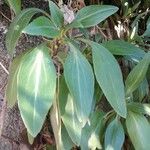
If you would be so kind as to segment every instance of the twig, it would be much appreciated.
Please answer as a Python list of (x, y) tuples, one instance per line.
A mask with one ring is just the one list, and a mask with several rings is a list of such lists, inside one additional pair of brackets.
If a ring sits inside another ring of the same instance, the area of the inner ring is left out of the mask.
[(7, 20), (10, 22), (12, 22), (12, 20), (7, 17), (7, 16), (3, 14), (4, 13), (0, 11), (1, 15)]
[(9, 75), (9, 72), (8, 71), (0, 61), (0, 65), (5, 72), (5, 73)]

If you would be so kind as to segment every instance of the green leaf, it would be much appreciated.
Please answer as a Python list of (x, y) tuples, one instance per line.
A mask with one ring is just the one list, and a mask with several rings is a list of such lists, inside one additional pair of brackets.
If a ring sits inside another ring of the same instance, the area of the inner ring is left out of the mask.
[(87, 60), (78, 49), (78, 48), (73, 45), (74, 44), (69, 43), (70, 49), (70, 53), (69, 53), (64, 66), (64, 74), (66, 82), (70, 92), (73, 97), (73, 101), (75, 108), (76, 113), (79, 120), (79, 121), (83, 123), (83, 127), (85, 125), (88, 119), (89, 115), (91, 111), (93, 99), (94, 91), (94, 77), (92, 69), (88, 61)]
[(97, 112), (93, 112), (90, 117), (89, 121), (82, 130), (82, 134), (81, 141), (80, 146), (81, 144), (81, 149), (86, 150), (91, 150), (89, 149), (95, 150), (96, 148), (100, 149), (102, 148), (99, 138), (99, 134), (101, 126), (102, 121), (104, 114), (104, 113), (96, 111)]
[(130, 56), (134, 58), (134, 59), (138, 59), (139, 60), (144, 57), (145, 52), (141, 49), (138, 47), (134, 46), (134, 45), (129, 43), (122, 40), (110, 40), (112, 41), (108, 41), (101, 44), (110, 51), (113, 55), (117, 55)]
[(116, 112), (121, 116), (125, 118), (126, 116), (127, 111), (126, 109), (125, 96), (123, 80), (121, 72), (119, 65), (116, 60), (113, 56), (107, 49), (100, 45), (94, 42), (91, 42), (93, 59), (94, 69), (96, 77), (97, 80), (104, 94), (111, 105)]
[(55, 25), (51, 22), (51, 20), (46, 17), (42, 16), (40, 17), (39, 17), (33, 20), (29, 25), (24, 28), (22, 32), (25, 33), (32, 35), (35, 35), (40, 36), (38, 35), (44, 36), (49, 38), (53, 38), (57, 37), (60, 33), (60, 31), (56, 29)]
[(115, 13), (118, 9), (117, 7), (109, 5), (93, 5), (85, 7), (78, 11), (78, 12), (75, 19), (69, 26), (75, 28), (85, 28), (90, 27), (96, 25), (104, 20), (108, 17)]
[(150, 18), (149, 16), (147, 23), (147, 28), (143, 35), (142, 36), (150, 37)]
[(131, 94), (137, 89), (144, 79), (146, 75), (146, 73), (148, 69), (150, 62), (150, 52), (149, 52), (147, 53), (146, 53), (144, 57), (133, 69), (129, 74), (125, 82), (126, 86), (126, 94), (127, 96)]
[(133, 112), (145, 115), (145, 114), (150, 116), (150, 104), (146, 104), (146, 103), (143, 104), (141, 103), (132, 102), (127, 105), (128, 110), (132, 111)]
[(46, 115), (48, 112), (51, 106), (54, 99), (56, 84), (56, 71), (53, 63), (49, 55), (49, 49), (44, 45), (40, 45), (34, 49), (29, 53), (25, 55), (19, 67), (17, 79), (17, 92), (18, 104), (22, 119), (29, 133), (34, 137), (39, 133), (41, 129), (45, 119)]
[(64, 18), (63, 13), (55, 3), (49, 0), (49, 6), (52, 20), (55, 24), (57, 26), (60, 28), (63, 26), (64, 22)]
[(122, 125), (118, 119), (117, 121), (117, 118), (111, 122), (108, 126), (106, 130), (105, 137), (105, 150), (121, 150), (121, 149), (123, 145), (123, 143), (125, 139), (124, 131)]
[(76, 114), (75, 109), (73, 102), (74, 101), (71, 96), (72, 95), (68, 94), (67, 101), (65, 108), (65, 112), (62, 116), (62, 120), (64, 124), (69, 135), (73, 142), (74, 143), (78, 146), (80, 145), (81, 135), (82, 127), (82, 123), (80, 122), (79, 121)]
[(150, 125), (145, 117), (142, 115), (137, 114), (129, 111), (127, 116), (126, 121), (127, 130), (133, 145), (134, 145), (135, 149), (138, 150), (149, 150), (150, 148), (149, 140), (150, 138)]
[(32, 145), (34, 141), (34, 137), (31, 135), (29, 135), (31, 134), (27, 132), (28, 140), (31, 145)]
[(15, 14), (19, 14), (21, 10), (21, 0), (7, 0), (7, 1), (9, 4), (11, 8), (15, 13)]
[(22, 61), (23, 55), (19, 55), (21, 56), (17, 56), (12, 62), (9, 68), (9, 73), (8, 82), (6, 88), (5, 96), (7, 103), (7, 105), (11, 108), (14, 106), (17, 100), (17, 76), (20, 63), (21, 59)]
[(56, 103), (56, 99), (53, 104), (53, 107), (52, 107), (50, 115), (51, 123), (53, 130), (55, 138), (56, 144), (57, 149), (60, 150), (69, 150), (73, 147), (73, 143), (70, 138), (67, 132), (65, 127), (61, 122), (60, 113), (59, 115), (60, 110), (60, 106), (61, 108), (62, 106)]
[[(135, 99), (136, 97), (138, 101), (141, 102), (142, 102), (142, 100), (146, 97), (144, 96), (148, 96), (149, 90), (149, 85), (147, 79), (145, 78), (139, 86), (137, 90), (135, 92), (133, 96)], [(148, 75), (148, 72), (147, 73)]]
[(30, 20), (33, 16), (34, 15), (37, 13), (42, 12), (40, 13), (45, 13), (45, 12), (39, 9), (35, 8), (29, 8), (24, 10), (17, 16), (16, 16), (12, 23), (10, 25), (8, 31), (6, 35), (6, 47), (8, 51), (8, 52), (12, 57), (15, 51), (14, 50), (17, 42), (21, 34), (22, 30), (26, 27)]

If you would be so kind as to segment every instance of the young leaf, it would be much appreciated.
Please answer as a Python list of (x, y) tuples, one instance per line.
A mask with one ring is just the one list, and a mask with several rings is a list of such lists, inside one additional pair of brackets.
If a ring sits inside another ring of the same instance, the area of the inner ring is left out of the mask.
[(150, 116), (150, 104), (145, 104), (147, 103), (141, 104), (142, 103), (131, 102), (133, 103), (129, 103), (127, 106), (128, 110), (130, 110), (130, 111), (144, 115), (145, 115), (145, 114)]
[(141, 49), (138, 47), (134, 46), (134, 45), (129, 43), (122, 40), (110, 40), (112, 41), (108, 41), (101, 44), (110, 51), (113, 55), (117, 55), (130, 56), (134, 57), (134, 58), (139, 60), (144, 57), (145, 52)]
[(149, 150), (150, 148), (149, 140), (150, 138), (150, 125), (145, 117), (142, 115), (137, 114), (129, 111), (127, 116), (126, 121), (127, 130), (133, 145), (134, 145), (135, 149), (138, 150)]
[(80, 122), (79, 121), (76, 114), (75, 109), (73, 102), (74, 101), (71, 96), (72, 95), (68, 94), (67, 102), (65, 108), (65, 112), (62, 116), (62, 120), (64, 124), (69, 135), (73, 142), (74, 143), (79, 146), (80, 145), (81, 135), (82, 127), (82, 123)]
[(78, 11), (78, 12), (75, 19), (69, 26), (75, 28), (85, 28), (90, 27), (96, 25), (104, 20), (108, 17), (115, 13), (118, 9), (117, 7), (108, 5), (93, 5), (85, 7)]
[(17, 76), (20, 63), (21, 59), (22, 61), (23, 55), (19, 55), (21, 56), (17, 56), (12, 62), (9, 68), (9, 72), (8, 83), (7, 82), (5, 97), (7, 101), (7, 105), (11, 108), (14, 106), (17, 100)]
[(55, 25), (51, 22), (51, 20), (46, 17), (42, 16), (40, 17), (39, 17), (33, 20), (29, 25), (24, 28), (22, 32), (25, 33), (32, 35), (35, 35), (40, 36), (38, 35), (44, 36), (49, 38), (53, 38), (57, 37), (60, 33), (60, 31), (56, 29)]
[(14, 49), (19, 38), (23, 29), (26, 27), (30, 20), (35, 14), (40, 12), (45, 13), (45, 12), (39, 9), (35, 8), (29, 8), (24, 10), (17, 16), (16, 17), (10, 25), (8, 31), (6, 35), (6, 47), (8, 51), (8, 53), (12, 56), (14, 53)]
[(97, 112), (93, 112), (90, 117), (89, 121), (82, 130), (82, 134), (80, 146), (81, 146), (81, 149), (89, 150), (90, 149), (95, 150), (96, 148), (100, 149), (102, 148), (99, 138), (99, 134), (101, 126), (102, 121), (104, 114), (105, 113), (101, 112), (95, 111)]
[(125, 82), (126, 86), (126, 95), (129, 95), (136, 90), (144, 79), (146, 75), (146, 73), (148, 69), (150, 62), (150, 52), (146, 53), (144, 57), (133, 69), (128, 76)]
[(49, 49), (44, 45), (40, 45), (34, 49), (29, 53), (25, 55), (19, 67), (17, 79), (17, 92), (18, 104), (22, 119), (29, 133), (34, 137), (39, 133), (41, 129), (45, 119), (47, 113), (51, 106), (54, 99), (56, 84), (56, 71), (53, 63), (50, 57), (49, 56)]
[(122, 125), (119, 120), (116, 119), (112, 121), (108, 126), (106, 130), (105, 137), (105, 150), (121, 150), (121, 149), (123, 145), (123, 143), (125, 139), (124, 131)]
[(64, 74), (66, 82), (70, 92), (73, 97), (73, 101), (75, 108), (76, 113), (79, 120), (79, 121), (83, 123), (83, 127), (84, 126), (88, 119), (89, 115), (91, 111), (93, 99), (94, 91), (94, 77), (92, 69), (89, 63), (85, 57), (82, 54), (73, 44), (69, 43), (70, 49), (70, 53), (69, 53), (64, 66)]
[(49, 1), (49, 6), (52, 20), (55, 24), (57, 26), (60, 28), (63, 26), (64, 22), (64, 18), (63, 13), (58, 7), (55, 3), (50, 0)]
[(125, 97), (124, 86), (121, 71), (119, 65), (116, 60), (113, 56), (107, 49), (100, 45), (94, 42), (91, 42), (93, 59), (94, 69), (96, 77), (96, 78), (104, 94), (111, 105), (117, 113), (121, 116), (125, 118), (126, 116), (127, 111), (126, 108)]
[(7, 1), (9, 4), (11, 8), (15, 13), (15, 14), (19, 14), (21, 10), (21, 0), (7, 0)]

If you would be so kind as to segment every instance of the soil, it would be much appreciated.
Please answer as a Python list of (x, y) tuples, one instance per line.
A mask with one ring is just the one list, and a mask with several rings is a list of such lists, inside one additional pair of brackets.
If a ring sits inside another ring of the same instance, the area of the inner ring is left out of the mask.
[[(10, 10), (8, 6), (2, 1), (0, 0), (0, 132), (2, 127), (2, 133), (0, 139), (0, 150), (20, 150), (18, 149), (25, 150), (32, 149), (26, 141), (26, 136), (22, 133), (26, 130), (21, 119), (19, 111), (17, 105), (12, 109), (8, 108), (4, 99), (5, 92), (7, 81), (8, 75), (7, 71), (9, 70), (10, 59), (5, 46), (5, 37), (8, 29), (9, 23), (10, 25), (12, 15)], [(20, 39), (16, 48), (16, 55), (20, 54), (21, 53), (25, 50), (35, 46), (41, 43), (42, 39), (43, 38), (32, 37), (26, 36), (28, 35), (23, 35)], [(44, 10), (48, 10), (48, 5), (46, 1), (40, 0), (26, 0), (22, 1), (22, 8), (32, 7), (43, 8)]]

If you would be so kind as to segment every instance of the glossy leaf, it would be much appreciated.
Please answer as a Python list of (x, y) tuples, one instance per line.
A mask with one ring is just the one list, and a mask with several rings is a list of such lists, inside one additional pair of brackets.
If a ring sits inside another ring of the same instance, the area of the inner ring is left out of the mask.
[(125, 82), (126, 86), (126, 95), (129, 95), (137, 89), (144, 79), (146, 75), (146, 73), (148, 69), (150, 62), (150, 52), (146, 53), (144, 57), (133, 69), (129, 74)]
[(145, 115), (145, 114), (150, 116), (150, 104), (144, 103), (145, 104), (140, 103), (132, 102), (127, 105), (128, 110), (129, 110), (133, 112)]
[(9, 4), (11, 8), (15, 13), (15, 14), (19, 14), (21, 10), (21, 0), (7, 0), (7, 1)]
[(75, 107), (73, 103), (74, 100), (72, 98), (70, 94), (68, 94), (67, 101), (65, 108), (65, 112), (62, 116), (62, 120), (64, 124), (69, 135), (73, 142), (74, 143), (79, 146), (80, 145), (81, 135), (82, 127), (82, 123), (80, 122), (79, 121), (76, 114), (75, 109)]
[(7, 102), (7, 105), (11, 108), (14, 106), (17, 100), (17, 76), (20, 63), (21, 59), (22, 61), (23, 55), (19, 55), (21, 56), (17, 56), (12, 62), (9, 68), (9, 74), (8, 81), (6, 89), (5, 97)]
[(119, 120), (116, 119), (112, 121), (108, 126), (106, 130), (105, 137), (105, 150), (121, 150), (121, 149), (123, 145), (123, 143), (125, 139), (124, 131), (122, 125)]
[(73, 45), (74, 44), (69, 43), (70, 49), (70, 53), (69, 53), (64, 66), (64, 74), (66, 82), (70, 92), (73, 97), (73, 101), (75, 108), (76, 113), (79, 120), (83, 125), (84, 126), (88, 119), (89, 115), (91, 111), (93, 99), (94, 91), (94, 77), (92, 69), (88, 61), (87, 60), (78, 49), (78, 48)]
[(51, 21), (51, 20), (46, 17), (42, 16), (40, 17), (39, 17), (33, 20), (29, 25), (24, 28), (22, 32), (25, 33), (32, 35), (43, 36), (50, 38), (54, 38), (58, 36), (60, 33), (61, 32), (57, 30), (55, 26)]
[(104, 20), (108, 17), (115, 13), (118, 9), (117, 7), (109, 5), (93, 5), (85, 7), (78, 11), (78, 12), (74, 21), (69, 25), (70, 27), (79, 28), (85, 28), (90, 27), (96, 25)]
[(116, 60), (113, 56), (107, 49), (100, 45), (94, 42), (91, 42), (93, 59), (94, 69), (96, 77), (96, 78), (104, 94), (111, 105), (116, 112), (121, 116), (125, 118), (127, 113), (125, 99), (124, 86), (121, 71), (119, 65)]
[(54, 99), (56, 84), (56, 73), (54, 65), (49, 55), (49, 49), (44, 45), (40, 45), (34, 49), (29, 53), (25, 55), (19, 67), (17, 81), (17, 91), (18, 104), (22, 119), (29, 133), (34, 137), (39, 133), (41, 129), (45, 119), (46, 115), (48, 112), (51, 106)]
[(26, 27), (30, 20), (35, 14), (40, 12), (45, 13), (45, 12), (39, 9), (35, 8), (29, 8), (24, 10), (17, 16), (16, 16), (12, 23), (10, 25), (8, 31), (6, 35), (6, 47), (8, 51), (8, 52), (11, 56), (13, 55), (15, 51), (14, 50), (17, 42), (21, 34), (22, 30)]
[(102, 148), (99, 138), (99, 134), (101, 127), (101, 125), (104, 113), (96, 111), (97, 112), (93, 112), (90, 117), (89, 121), (82, 130), (82, 134), (80, 146), (81, 146), (81, 149), (90, 150), (90, 149), (95, 150), (96, 148), (100, 149)]
[(134, 146), (136, 150), (149, 150), (150, 148), (149, 140), (150, 138), (150, 125), (146, 118), (142, 115), (137, 114), (129, 111), (126, 121), (127, 130), (130, 137), (131, 141)]
[(64, 18), (63, 13), (55, 3), (50, 0), (49, 1), (49, 6), (52, 20), (55, 24), (57, 26), (60, 28), (63, 26), (64, 22)]
[(138, 59), (139, 60), (144, 57), (145, 52), (141, 49), (138, 47), (134, 46), (134, 45), (129, 43), (122, 40), (112, 40), (108, 41), (101, 44), (110, 51), (113, 55), (117, 55), (130, 56), (134, 58), (134, 59)]

